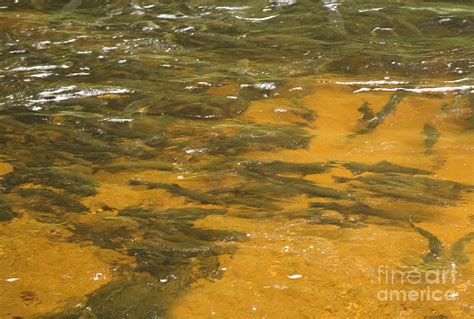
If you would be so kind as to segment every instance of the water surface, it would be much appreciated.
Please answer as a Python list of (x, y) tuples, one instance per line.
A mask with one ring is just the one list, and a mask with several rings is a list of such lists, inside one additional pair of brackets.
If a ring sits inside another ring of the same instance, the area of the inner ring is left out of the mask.
[[(468, 1), (326, 1), (292, 0), (254, 1), (0, 0), (0, 317), (89, 318), (466, 318), (474, 316), (474, 174), (472, 156), (474, 148), (474, 6)], [(380, 268), (400, 273), (456, 273), (456, 280), (441, 284), (381, 281)], [(419, 291), (428, 288), (448, 292), (449, 300), (382, 300), (380, 290)]]

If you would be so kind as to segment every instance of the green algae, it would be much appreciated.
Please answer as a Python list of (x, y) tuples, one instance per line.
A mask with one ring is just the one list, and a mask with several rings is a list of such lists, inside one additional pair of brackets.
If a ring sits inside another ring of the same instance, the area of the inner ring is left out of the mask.
[(210, 139), (208, 143), (208, 152), (211, 154), (225, 154), (232, 155), (247, 151), (269, 151), (275, 148), (297, 149), (307, 147), (310, 137), (307, 132), (300, 128), (288, 125), (246, 125), (235, 130), (231, 128), (232, 133), (219, 135)]
[(257, 172), (261, 174), (270, 175), (281, 173), (294, 173), (303, 175), (318, 174), (326, 172), (331, 168), (331, 163), (294, 163), (279, 161), (266, 162), (262, 162), (246, 161), (245, 164), (246, 169)]
[(466, 245), (467, 244), (474, 240), (474, 232), (470, 232), (455, 242), (452, 246), (451, 251), (453, 260), (457, 263), (462, 265), (463, 264), (467, 264), (470, 260), (470, 258), (464, 253), (464, 249)]
[(373, 208), (361, 202), (357, 202), (351, 205), (346, 205), (335, 202), (313, 202), (310, 206), (317, 209), (322, 210), (329, 210), (336, 211), (344, 215), (354, 214), (359, 215), (371, 216), (384, 218), (392, 220), (403, 220), (404, 218), (403, 214), (397, 214), (379, 209)]
[(308, 180), (294, 178), (288, 177), (276, 176), (271, 177), (263, 177), (267, 180), (278, 185), (285, 185), (286, 187), (295, 189), (302, 193), (306, 194), (310, 197), (323, 197), (343, 199), (350, 199), (351, 195), (332, 188), (318, 185)]
[(435, 235), (428, 231), (420, 227), (416, 226), (412, 219), (410, 217), (410, 223), (413, 228), (422, 236), (426, 238), (428, 240), (429, 250), (428, 254), (424, 257), (423, 256), (423, 260), (425, 263), (429, 263), (437, 260), (443, 256), (445, 248), (441, 241)]
[(425, 137), (424, 143), (425, 145), (425, 152), (428, 154), (432, 152), (433, 147), (437, 142), (441, 136), (441, 135), (437, 129), (433, 126), (429, 124), (425, 124), (423, 130)]
[(97, 183), (85, 174), (59, 167), (46, 167), (42, 168), (32, 168), (16, 169), (12, 172), (4, 176), (5, 184), (9, 189), (24, 184), (31, 183), (37, 185), (42, 185), (51, 187), (69, 192), (69, 193), (81, 196), (91, 196), (96, 194)]
[[(98, 224), (77, 224), (71, 229), (75, 233), (73, 240), (92, 241), (101, 247), (123, 251), (136, 258), (138, 264), (135, 273), (114, 281), (94, 292), (81, 307), (72, 307), (63, 311), (59, 316), (64, 317), (91, 316), (95, 317), (122, 316), (130, 316), (144, 318), (162, 316), (166, 311), (173, 300), (199, 278), (216, 279), (222, 275), (217, 255), (233, 253), (233, 247), (222, 245), (222, 243), (245, 240), (247, 235), (237, 232), (233, 232), (195, 228), (192, 222), (210, 215), (224, 215), (227, 210), (193, 208), (171, 209), (163, 211), (152, 211), (138, 207), (130, 207), (119, 212), (119, 216), (134, 222), (130, 224), (119, 220), (105, 220)], [(129, 241), (138, 234), (142, 235), (137, 240)], [(59, 315), (52, 314), (51, 319)]]
[(471, 232), (465, 235), (452, 244), (450, 254), (449, 256), (445, 247), (445, 246), (437, 236), (427, 230), (415, 225), (414, 221), (409, 217), (410, 225), (422, 236), (428, 240), (429, 252), (420, 260), (415, 260), (414, 264), (416, 268), (422, 271), (428, 271), (434, 269), (452, 269), (453, 265), (462, 265), (467, 264), (470, 260), (468, 256), (464, 252), (465, 245), (474, 239), (474, 232)]
[(28, 198), (31, 203), (30, 209), (42, 212), (47, 212), (53, 214), (59, 214), (60, 211), (63, 211), (63, 214), (71, 212), (74, 213), (84, 212), (88, 211), (88, 208), (78, 201), (78, 199), (71, 195), (67, 193), (62, 193), (55, 191), (47, 189), (22, 189), (17, 192), (21, 197)]
[[(388, 173), (386, 174), (375, 174), (358, 177), (353, 179), (349, 178), (340, 178), (336, 177), (336, 181), (342, 183), (349, 183), (356, 189), (362, 189), (374, 193), (375, 195), (415, 202), (423, 203), (429, 205), (436, 205), (440, 206), (455, 205), (456, 202), (462, 199), (464, 194), (474, 191), (473, 186), (447, 180), (443, 180), (419, 176), (411, 176)], [(416, 192), (412, 191), (416, 188)]]
[(174, 166), (170, 163), (155, 161), (140, 161), (138, 162), (131, 162), (113, 163), (100, 166), (100, 170), (101, 169), (111, 172), (131, 171), (150, 170), (170, 171), (174, 170)]
[[(314, 225), (331, 225), (338, 226), (341, 228), (361, 228), (367, 226), (362, 219), (353, 219), (348, 217), (344, 211), (348, 211), (337, 205), (323, 205), (319, 207), (317, 203), (313, 203), (310, 208), (295, 212), (291, 212), (290, 219), (302, 219), (306, 220), (309, 224)], [(321, 213), (324, 210), (336, 210), (341, 213), (341, 217), (325, 215)], [(358, 213), (356, 209), (354, 209), (354, 213)]]
[(168, 191), (173, 194), (180, 196), (186, 197), (194, 201), (204, 204), (222, 205), (225, 204), (221, 201), (198, 191), (183, 188), (177, 184), (162, 183), (156, 182), (147, 182), (136, 180), (132, 180), (128, 183), (133, 186), (139, 186), (143, 185), (150, 189), (163, 189)]
[(0, 222), (4, 222), (9, 221), (18, 216), (18, 214), (14, 212), (11, 208), (11, 204), (7, 201), (4, 199), (0, 197)]
[(215, 190), (205, 193), (198, 191), (184, 188), (176, 184), (159, 183), (131, 180), (129, 185), (138, 186), (142, 185), (150, 189), (164, 189), (175, 195), (184, 197), (202, 204), (208, 204), (221, 206), (238, 205), (246, 206), (266, 210), (281, 210), (282, 208), (278, 205), (274, 203), (274, 191), (266, 189), (267, 190), (262, 190), (260, 186), (253, 186), (243, 185), (236, 188), (227, 188)]
[(408, 167), (403, 166), (396, 164), (391, 163), (387, 161), (382, 161), (375, 164), (369, 165), (371, 164), (355, 163), (344, 163), (343, 166), (351, 171), (353, 174), (358, 175), (368, 172), (377, 173), (395, 173), (399, 174), (420, 175), (429, 175), (433, 173), (425, 170)]
[[(313, 137), (303, 126), (318, 125), (316, 113), (310, 108), (296, 102), (310, 91), (293, 92), (288, 89), (302, 77), (329, 74), (338, 77), (369, 74), (375, 78), (409, 78), (410, 85), (426, 78), (443, 81), (459, 74), (470, 77), (472, 43), (472, 7), (458, 3), (383, 3), (383, 10), (376, 10), (368, 3), (342, 2), (333, 10), (321, 2), (302, 0), (295, 3), (280, 1), (233, 1), (232, 5), (250, 7), (237, 11), (218, 8), (227, 4), (214, 1), (160, 1), (149, 7), (145, 1), (65, 1), (36, 0), (32, 1), (8, 1), (0, 11), (0, 82), (0, 137), (2, 152), (16, 168), (2, 179), (0, 220), (9, 221), (26, 211), (42, 223), (64, 223), (74, 235), (68, 240), (82, 244), (92, 244), (136, 257), (138, 267), (119, 274), (116, 280), (93, 293), (79, 307), (71, 306), (55, 317), (112, 318), (120, 317), (151, 318), (165, 316), (168, 308), (189, 285), (201, 278), (212, 280), (220, 277), (218, 257), (234, 250), (222, 244), (246, 239), (240, 232), (195, 228), (192, 222), (214, 215), (231, 215), (254, 219), (274, 218), (285, 219), (301, 218), (312, 224), (356, 228), (375, 222), (366, 216), (404, 223), (409, 212), (388, 211), (365, 204), (378, 197), (425, 204), (419, 215), (427, 214), (433, 206), (457, 205), (472, 186), (431, 177), (436, 173), (383, 161), (373, 164), (350, 162), (319, 162), (318, 154), (308, 163), (246, 160), (247, 153), (307, 149)], [(132, 207), (117, 212), (118, 216), (89, 216), (79, 223), (77, 213), (87, 213), (90, 209), (81, 199), (96, 195), (102, 171), (131, 175), (155, 169), (164, 175), (179, 172), (218, 181), (237, 176), (243, 180), (226, 187), (213, 185), (207, 190), (170, 183), (132, 179), (129, 184), (137, 191), (142, 188), (159, 189), (187, 199), (190, 204), (217, 205), (220, 209), (179, 208), (171, 209)], [(292, 101), (288, 111), (299, 119), (295, 125), (268, 125), (251, 123), (241, 117), (251, 102), (280, 96)], [(393, 115), (406, 93), (397, 91), (377, 113), (367, 102), (360, 107), (359, 134), (375, 133), (386, 118)], [(454, 102), (441, 111), (443, 115), (462, 114), (454, 121), (466, 131), (474, 127), (472, 94), (460, 91)], [(307, 175), (331, 173), (333, 168), (350, 170), (356, 178), (336, 178), (338, 189), (308, 180)], [(469, 233), (452, 246), (453, 260), (462, 264), (468, 261), (463, 249), (472, 239)], [(304, 209), (288, 212), (285, 205), (301, 195), (328, 203), (314, 202)], [(440, 137), (437, 125), (424, 128), (426, 151), (430, 152)], [(244, 20), (265, 16), (275, 16), (263, 21)], [(417, 226), (412, 226), (422, 235), (430, 236)], [(434, 240), (429, 249), (436, 251), (438, 243)], [(341, 216), (324, 215), (328, 211), (338, 212)]]
[(376, 129), (380, 125), (384, 122), (385, 118), (395, 111), (398, 105), (407, 94), (406, 92), (396, 92), (389, 98), (388, 102), (384, 105), (380, 111), (375, 113), (370, 107), (366, 101), (358, 110), (361, 114), (362, 112), (362, 117), (359, 122), (359, 126), (360, 128), (354, 135), (350, 135), (351, 138), (357, 135), (370, 133)]

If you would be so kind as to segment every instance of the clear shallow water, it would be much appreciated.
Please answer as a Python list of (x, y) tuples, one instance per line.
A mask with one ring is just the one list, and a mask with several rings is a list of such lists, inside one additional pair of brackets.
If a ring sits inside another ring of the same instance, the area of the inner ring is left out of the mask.
[[(464, 318), (473, 314), (473, 141), (474, 6), (468, 2), (242, 1), (0, 1), (0, 132), (1, 154), (0, 317), (83, 317), (87, 318), (224, 317), (286, 318), (291, 317), (345, 318), (349, 317), (438, 318)], [(456, 281), (436, 286), (425, 281), (415, 284), (397, 281), (389, 284), (380, 279), (380, 267), (402, 272), (457, 271)], [(419, 290), (427, 288), (454, 291), (452, 300), (380, 300), (378, 293), (386, 289)]]

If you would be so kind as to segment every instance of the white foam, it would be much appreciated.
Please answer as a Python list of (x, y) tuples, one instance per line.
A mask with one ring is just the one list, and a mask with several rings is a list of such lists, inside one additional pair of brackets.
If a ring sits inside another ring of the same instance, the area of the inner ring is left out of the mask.
[(37, 66), (23, 67), (19, 67), (5, 70), (5, 71), (12, 72), (21, 72), (28, 71), (47, 70), (51, 70), (61, 68), (66, 69), (70, 67), (66, 65), (44, 65), (42, 66)]
[(220, 6), (215, 8), (216, 10), (231, 11), (240, 11), (245, 10), (251, 7), (249, 6), (239, 6), (241, 7), (233, 6)]
[(236, 18), (242, 20), (256, 22), (266, 21), (274, 18), (280, 15), (278, 14), (277, 14), (269, 16), (260, 18), (252, 18), (237, 16), (233, 16)]
[(384, 88), (380, 87), (374, 88), (361, 88), (357, 90), (353, 91), (353, 93), (357, 93), (371, 91), (385, 91), (390, 92), (399, 91), (403, 91), (415, 93), (443, 93), (461, 91), (466, 91), (474, 89), (474, 86), (466, 85), (462, 86), (439, 87), (412, 88)]
[(358, 10), (359, 13), (370, 12), (380, 11), (384, 9), (382, 8), (368, 8), (366, 9), (362, 9)]
[(410, 82), (404, 81), (397, 81), (377, 80), (373, 80), (371, 81), (359, 81), (341, 82), (339, 81), (335, 82), (336, 84), (345, 85), (394, 85), (407, 84)]
[(474, 78), (462, 78), (460, 79), (448, 81), (445, 82), (447, 83), (458, 83), (465, 82), (469, 81), (474, 80)]
[(58, 102), (71, 99), (79, 98), (92, 97), (109, 94), (122, 94), (133, 93), (133, 91), (127, 89), (119, 88), (93, 89), (84, 89), (77, 91), (73, 92), (74, 90), (78, 90), (76, 86), (67, 86), (56, 89), (43, 91), (38, 94), (39, 98), (31, 100), (30, 103), (39, 103)]

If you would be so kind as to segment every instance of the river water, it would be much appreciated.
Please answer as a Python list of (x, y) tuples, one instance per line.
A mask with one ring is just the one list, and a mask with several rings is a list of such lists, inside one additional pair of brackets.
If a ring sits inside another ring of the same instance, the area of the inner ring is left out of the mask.
[(471, 1), (449, 1), (186, 0), (0, 0), (0, 318), (470, 318), (474, 317), (474, 6)]

